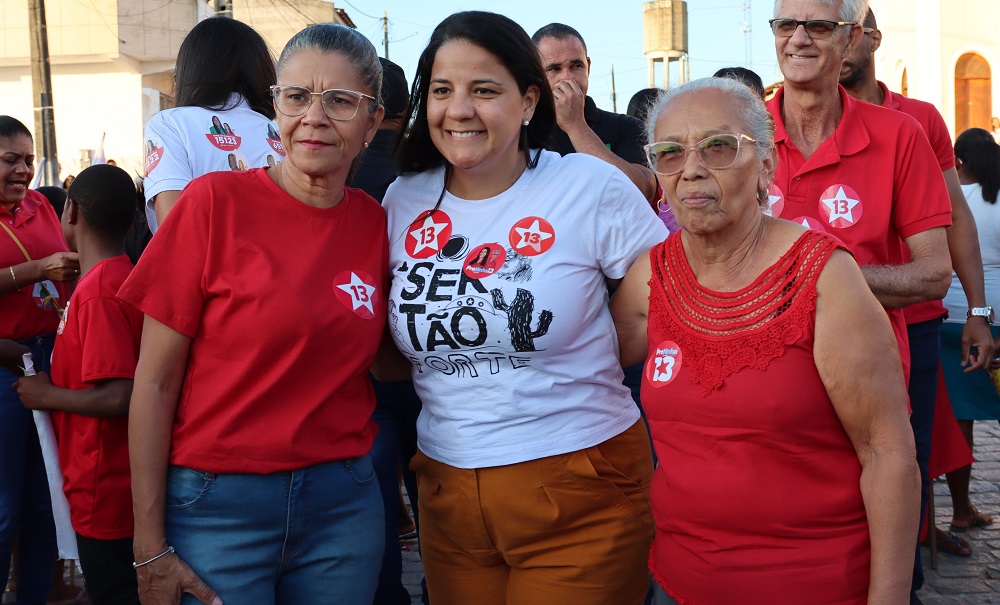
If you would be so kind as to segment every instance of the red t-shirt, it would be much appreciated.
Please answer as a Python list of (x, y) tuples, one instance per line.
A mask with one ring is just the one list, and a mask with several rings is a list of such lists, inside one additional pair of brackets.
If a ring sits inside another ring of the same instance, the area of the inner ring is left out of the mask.
[[(39, 260), (55, 253), (69, 251), (64, 239), (59, 218), (45, 197), (33, 190), (29, 190), (24, 200), (14, 206), (13, 213), (0, 209), (0, 219), (17, 237), (33, 260)], [(40, 295), (41, 283), (27, 284), (18, 279), (19, 290), (0, 295), (0, 338), (19, 340), (42, 334), (53, 334), (60, 321), (53, 308), (44, 305)], [(26, 262), (25, 256), (6, 230), (0, 229), (0, 267), (6, 274), (5, 279), (10, 280), (9, 267)], [(66, 283), (45, 282), (51, 293), (57, 297), (58, 304), (63, 307), (68, 299), (69, 289)]]
[(243, 172), (213, 173), (196, 179), (188, 186), (118, 295), (150, 316), (192, 340), (172, 433), (170, 463), (216, 473), (272, 473), (363, 455), (370, 450), (376, 429), (370, 419), (375, 402), (368, 374), (385, 327), (387, 272), (386, 216), (377, 202), (359, 190), (345, 188), (344, 200), (334, 208), (316, 208), (300, 202), (280, 189), (261, 168)]
[(869, 582), (870, 553), (868, 521), (860, 487), (861, 463), (820, 378), (813, 354), (815, 321), (816, 281), (838, 242), (823, 234), (807, 231), (750, 285), (736, 292), (715, 292), (699, 285), (686, 259), (679, 232), (652, 249), (648, 333), (649, 353), (643, 374), (642, 401), (660, 463), (652, 479), (650, 495), (656, 529), (649, 564), (656, 580), (682, 605), (758, 605), (820, 603), (828, 605), (856, 605), (865, 601)]
[[(139, 310), (119, 300), (115, 295), (133, 267), (127, 256), (121, 255), (98, 263), (80, 279), (58, 328), (52, 359), (51, 377), (54, 385), (68, 389), (86, 389), (108, 379), (133, 379), (138, 358), (143, 316)], [(58, 443), (60, 463), (65, 478), (64, 491), (69, 502), (72, 525), (79, 534), (93, 539), (110, 540), (124, 539), (133, 536), (133, 521), (128, 448), (128, 417), (101, 418), (53, 410), (52, 417)]]
[[(903, 112), (916, 120), (928, 138), (942, 172), (955, 167), (955, 156), (950, 134), (942, 117), (938, 111), (932, 104), (890, 92), (884, 83), (878, 82), (884, 97), (883, 107)], [(945, 316), (947, 312), (941, 300), (934, 300), (911, 305), (903, 309), (907, 325), (939, 318)], [(904, 261), (909, 263), (910, 257), (909, 249), (903, 244)]]
[[(932, 228), (950, 226), (951, 206), (941, 171), (932, 149), (917, 123), (907, 115), (853, 99), (838, 85), (843, 112), (835, 132), (806, 160), (788, 137), (781, 115), (784, 87), (766, 104), (776, 124), (775, 136), (778, 164), (771, 193), (773, 214), (837, 236), (852, 252), (860, 265), (895, 265), (904, 263), (905, 238)], [(886, 309), (897, 337), (905, 375), (909, 377), (909, 350), (904, 317), (901, 309)]]

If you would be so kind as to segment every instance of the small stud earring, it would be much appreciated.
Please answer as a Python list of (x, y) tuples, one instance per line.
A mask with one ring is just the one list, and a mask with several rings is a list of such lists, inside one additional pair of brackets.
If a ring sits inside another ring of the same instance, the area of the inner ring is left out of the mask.
[(369, 146), (369, 142), (367, 140), (363, 145), (363, 146), (366, 150)]
[(522, 125), (524, 126), (528, 126), (530, 122), (531, 121), (527, 118), (525, 118), (524, 120), (523, 118)]

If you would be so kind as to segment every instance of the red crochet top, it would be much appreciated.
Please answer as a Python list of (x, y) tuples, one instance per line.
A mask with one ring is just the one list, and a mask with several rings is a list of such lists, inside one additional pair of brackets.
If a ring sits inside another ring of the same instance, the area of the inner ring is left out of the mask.
[(811, 230), (803, 234), (780, 259), (747, 287), (736, 292), (716, 292), (700, 287), (685, 257), (679, 232), (652, 250), (648, 336), (650, 347), (642, 387), (642, 399), (659, 459), (651, 490), (656, 529), (649, 565), (658, 582), (682, 605), (775, 604), (852, 605), (866, 602), (870, 560), (868, 527), (859, 485), (861, 465), (822, 384), (813, 359), (816, 283), (828, 258), (840, 244), (831, 237)]

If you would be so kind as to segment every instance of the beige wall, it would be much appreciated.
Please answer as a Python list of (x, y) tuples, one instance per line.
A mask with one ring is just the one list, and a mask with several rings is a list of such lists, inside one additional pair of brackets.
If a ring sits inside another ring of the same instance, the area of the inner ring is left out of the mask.
[[(105, 132), (105, 155), (133, 174), (142, 173), (142, 133), (145, 121), (160, 108), (160, 93), (170, 93), (170, 77), (181, 42), (196, 22), (215, 13), (209, 0), (46, 0), (46, 7), (58, 152), (61, 166), (61, 179), (86, 167), (83, 150), (96, 150)], [(0, 99), (4, 99), (2, 112), (16, 117), (34, 131), (27, 0), (0, 0)], [(313, 23), (340, 22), (332, 3), (321, 0), (231, 0), (234, 17), (251, 25), (262, 34), (276, 57), (292, 34)]]
[(870, 0), (884, 38), (882, 46), (876, 53), (876, 73), (892, 90), (899, 90), (902, 68), (906, 67), (910, 96), (933, 103), (941, 112), (952, 134), (955, 127), (955, 104), (954, 71), (959, 57), (968, 52), (978, 53), (989, 62), (992, 72), (992, 116), (1000, 113), (1000, 3), (995, 0)]
[[(96, 64), (53, 65), (52, 78), (57, 142), (62, 178), (69, 174), (76, 174), (84, 167), (81, 150), (96, 150), (100, 143), (102, 133), (106, 132), (105, 155), (133, 174), (140, 174), (142, 149), (141, 136), (143, 126), (142, 103), (142, 76), (106, 63)], [(0, 98), (5, 99), (4, 112), (22, 121), (30, 130), (34, 131), (30, 74), (25, 70), (14, 68), (0, 68)]]

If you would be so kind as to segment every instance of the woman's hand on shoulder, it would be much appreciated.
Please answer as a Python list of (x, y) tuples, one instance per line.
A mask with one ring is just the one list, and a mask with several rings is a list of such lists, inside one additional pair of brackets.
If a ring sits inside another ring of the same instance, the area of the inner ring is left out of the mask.
[(39, 261), (39, 270), (40, 280), (49, 280), (63, 282), (70, 281), (78, 276), (80, 268), (78, 254), (74, 252), (58, 252), (44, 258)]
[(223, 605), (222, 599), (176, 554), (170, 553), (146, 565), (136, 568), (141, 605), (178, 605), (184, 593), (190, 593), (206, 605)]

